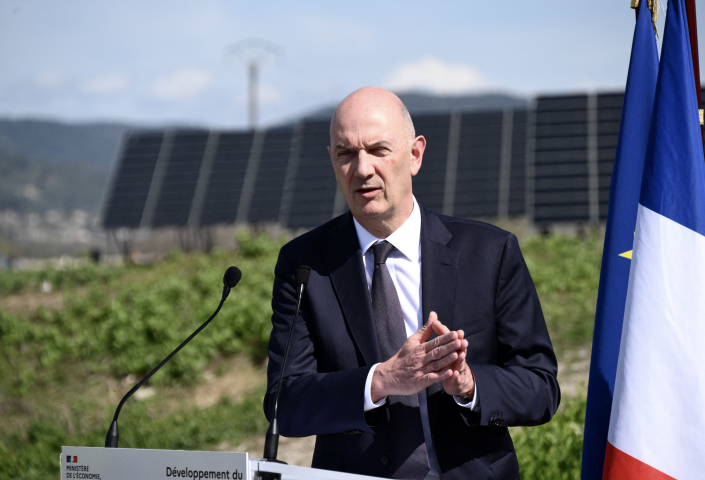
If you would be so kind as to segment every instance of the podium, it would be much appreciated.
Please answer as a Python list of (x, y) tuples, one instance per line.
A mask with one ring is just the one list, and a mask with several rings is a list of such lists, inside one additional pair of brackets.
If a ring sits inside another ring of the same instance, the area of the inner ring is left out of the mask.
[(257, 458), (249, 458), (248, 453), (143, 449), (62, 446), (61, 459), (61, 478), (80, 480), (171, 480), (175, 479), (198, 480), (206, 479), (233, 480), (257, 480), (259, 472), (280, 473), (282, 480), (373, 480), (378, 477), (372, 477), (289, 465), (265, 461)]

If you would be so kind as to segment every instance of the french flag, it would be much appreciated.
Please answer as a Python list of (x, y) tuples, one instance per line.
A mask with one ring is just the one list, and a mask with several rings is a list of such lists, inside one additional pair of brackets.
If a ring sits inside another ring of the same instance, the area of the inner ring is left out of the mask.
[(66, 459), (67, 461), (67, 463), (77, 463), (77, 456), (73, 456), (67, 455)]
[(603, 473), (603, 479), (695, 479), (705, 477), (705, 165), (684, 0), (669, 0), (651, 123), (641, 187), (631, 265)]

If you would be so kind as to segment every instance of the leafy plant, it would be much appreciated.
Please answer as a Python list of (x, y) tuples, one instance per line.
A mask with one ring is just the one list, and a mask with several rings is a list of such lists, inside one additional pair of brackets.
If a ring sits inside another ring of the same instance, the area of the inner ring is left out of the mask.
[(586, 395), (581, 395), (577, 397), (564, 399), (564, 403), (551, 421), (544, 425), (536, 427), (512, 429), (512, 436), (519, 461), (522, 480), (541, 480), (545, 479), (560, 480), (580, 480), (580, 473), (586, 403)]
[[(225, 441), (235, 445), (250, 436), (265, 433), (268, 424), (261, 410), (262, 392), (254, 392), (238, 403), (225, 400), (207, 409), (187, 409), (156, 420), (148, 402), (133, 402), (121, 417), (121, 431), (120, 446), (124, 448), (144, 448), (198, 450), (212, 449), (215, 445)], [(18, 433), (11, 434), (4, 445), (0, 442), (0, 478), (10, 478), (21, 480), (54, 479), (59, 477), (59, 465), (57, 461), (62, 446), (69, 445), (94, 446), (99, 447), (104, 444), (109, 416), (108, 411), (103, 414), (103, 427), (85, 427), (86, 405), (73, 405), (67, 421), (48, 415), (30, 421), (23, 436)]]

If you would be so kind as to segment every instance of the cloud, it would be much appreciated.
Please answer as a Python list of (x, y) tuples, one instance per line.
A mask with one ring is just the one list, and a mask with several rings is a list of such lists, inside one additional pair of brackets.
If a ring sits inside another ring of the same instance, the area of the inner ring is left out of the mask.
[(61, 87), (65, 84), (65, 79), (63, 75), (57, 72), (53, 71), (45, 71), (41, 72), (34, 77), (32, 83), (37, 87), (41, 89), (52, 89)]
[(111, 74), (104, 74), (86, 80), (80, 83), (79, 87), (82, 92), (89, 94), (99, 95), (110, 94), (123, 90), (129, 85), (129, 80), (125, 74), (113, 73)]
[(384, 81), (384, 87), (394, 91), (401, 92), (417, 90), (428, 91), (439, 94), (457, 94), (480, 90), (488, 90), (495, 86), (477, 70), (465, 64), (445, 62), (437, 58), (431, 57), (426, 57), (416, 61), (399, 65)]
[(192, 69), (182, 69), (171, 74), (156, 81), (153, 88), (152, 93), (154, 97), (160, 100), (190, 100), (196, 97), (206, 89), (212, 82), (212, 77), (210, 73), (204, 70)]

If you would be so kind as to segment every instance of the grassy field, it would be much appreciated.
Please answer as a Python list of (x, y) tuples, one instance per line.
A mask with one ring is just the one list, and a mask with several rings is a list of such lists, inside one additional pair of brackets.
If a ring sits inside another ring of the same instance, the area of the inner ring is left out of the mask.
[[(276, 254), (283, 241), (245, 234), (239, 238), (239, 252), (216, 252), (210, 255), (173, 253), (152, 266), (92, 267), (66, 271), (0, 272), (0, 478), (30, 479), (57, 478), (58, 470), (57, 456), (62, 445), (101, 446), (115, 406), (124, 393), (213, 312), (219, 300), (222, 274), (233, 263), (243, 271), (243, 279), (227, 301), (219, 317), (150, 382), (152, 396), (130, 399), (120, 416), (121, 446), (200, 450), (233, 448), (247, 439), (264, 433), (267, 425), (261, 410), (264, 362), (269, 331), (271, 288)], [(602, 245), (595, 239), (552, 236), (526, 238), (521, 245), (540, 297), (556, 352), (565, 364), (576, 350), (590, 347)], [(524, 478), (578, 478), (585, 406), (583, 386), (577, 385), (575, 394), (565, 396), (556, 417), (546, 426), (512, 430)]]

